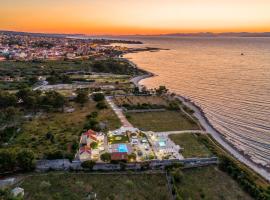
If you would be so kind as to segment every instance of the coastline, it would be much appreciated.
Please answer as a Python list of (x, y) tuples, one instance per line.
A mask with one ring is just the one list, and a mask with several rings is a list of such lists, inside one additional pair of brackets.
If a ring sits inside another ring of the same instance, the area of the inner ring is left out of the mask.
[[(270, 174), (268, 170), (260, 165), (255, 163), (247, 156), (236, 147), (224, 138), (224, 136), (213, 126), (205, 115), (204, 111), (191, 100), (185, 97), (178, 94), (177, 93), (176, 98), (182, 101), (184, 105), (188, 107), (194, 111), (194, 115), (198, 120), (203, 128), (229, 153), (239, 161), (247, 166), (253, 170), (264, 178), (269, 182), (270, 182)], [(122, 58), (131, 64), (132, 66), (137, 68), (143, 71), (147, 74), (132, 78), (130, 81), (131, 82), (136, 86), (140, 88), (145, 87), (144, 85), (140, 84), (141, 80), (148, 78), (150, 78), (156, 76), (156, 75), (139, 67), (138, 66), (138, 65), (126, 58)]]

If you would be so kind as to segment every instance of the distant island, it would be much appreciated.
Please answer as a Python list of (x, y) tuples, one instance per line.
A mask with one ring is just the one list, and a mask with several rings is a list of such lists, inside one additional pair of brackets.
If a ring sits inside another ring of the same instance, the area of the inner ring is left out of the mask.
[(164, 34), (162, 35), (169, 36), (173, 36), (190, 37), (270, 37), (270, 32), (229, 32), (219, 33), (205, 32), (202, 32), (198, 33), (180, 33)]
[[(0, 30), (0, 34), (11, 35), (22, 35), (26, 36), (47, 37), (74, 37), (79, 38), (77, 37), (86, 38), (92, 37), (95, 38), (118, 37), (133, 36), (168, 36), (189, 37), (270, 37), (270, 32), (223, 32), (219, 33), (207, 32), (187, 33), (177, 33), (159, 34), (143, 35), (145, 34), (127, 35), (94, 35), (88, 34), (90, 35), (84, 34), (75, 34), (55, 33), (37, 33), (25, 32), (21, 32), (6, 30)], [(124, 40), (120, 42), (122, 43), (141, 44), (141, 42), (139, 41), (126, 41)]]

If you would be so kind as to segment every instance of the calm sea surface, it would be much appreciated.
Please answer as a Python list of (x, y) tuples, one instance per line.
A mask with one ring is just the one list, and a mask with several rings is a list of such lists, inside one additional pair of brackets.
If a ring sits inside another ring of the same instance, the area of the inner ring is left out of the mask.
[(190, 38), (168, 37), (138, 37), (133, 39), (144, 41), (142, 46), (146, 46), (166, 48), (171, 49), (158, 52), (143, 52), (125, 55), (125, 57), (130, 59), (140, 67), (154, 73), (159, 76), (143, 80), (141, 83), (150, 88), (158, 87), (160, 85), (165, 85), (171, 90), (181, 95), (189, 98), (202, 108), (212, 125), (232, 143), (247, 154), (251, 156), (254, 161), (270, 165), (270, 38)]

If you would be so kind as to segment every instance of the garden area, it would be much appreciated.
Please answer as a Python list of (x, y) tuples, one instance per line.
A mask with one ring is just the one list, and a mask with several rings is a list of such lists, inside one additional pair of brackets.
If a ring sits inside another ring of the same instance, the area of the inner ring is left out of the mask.
[(165, 200), (169, 199), (169, 195), (165, 175), (161, 174), (130, 174), (126, 175), (122, 174), (104, 174), (106, 175), (79, 173), (46, 173), (48, 174), (33, 175), (23, 178), (19, 185), (21, 187), (25, 189), (25, 200), (40, 200), (63, 199), (67, 200), (90, 199), (96, 195), (96, 198), (100, 200), (105, 200), (109, 199), (114, 200), (126, 199), (133, 200), (148, 200), (152, 199), (159, 200)]
[(157, 131), (155, 132), (168, 131), (189, 130), (199, 130), (199, 128), (197, 124), (193, 121), (188, 118), (183, 114), (180, 112), (176, 111), (172, 111), (166, 110), (168, 111), (158, 112), (153, 112), (133, 113), (129, 113), (127, 114), (127, 118), (131, 124), (143, 131)]
[(169, 135), (170, 138), (175, 144), (180, 145), (181, 149), (182, 147), (183, 149), (181, 152), (181, 153), (185, 158), (200, 157), (210, 157), (212, 154), (205, 145), (198, 140), (198, 136), (196, 134), (192, 133), (185, 133), (181, 134), (177, 134)]
[(128, 143), (129, 141), (129, 139), (127, 135), (112, 135), (114, 136), (110, 136), (108, 137), (109, 143), (109, 144), (113, 144), (124, 143)]

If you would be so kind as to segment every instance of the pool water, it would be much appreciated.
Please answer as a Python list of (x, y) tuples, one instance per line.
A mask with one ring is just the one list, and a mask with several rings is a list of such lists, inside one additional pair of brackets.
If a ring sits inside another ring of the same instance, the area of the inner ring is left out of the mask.
[(166, 144), (165, 141), (159, 141), (159, 146), (163, 147), (167, 145)]
[(118, 152), (128, 152), (127, 146), (124, 144), (119, 144), (118, 147)]

